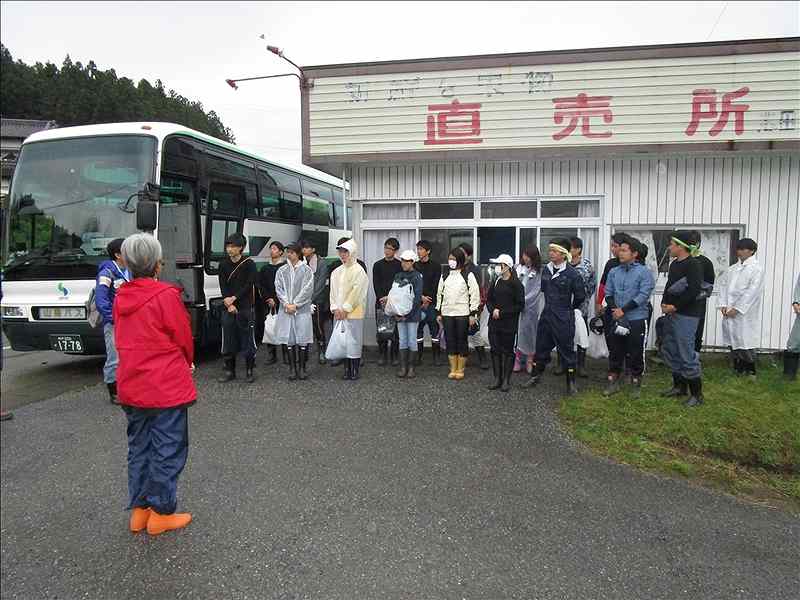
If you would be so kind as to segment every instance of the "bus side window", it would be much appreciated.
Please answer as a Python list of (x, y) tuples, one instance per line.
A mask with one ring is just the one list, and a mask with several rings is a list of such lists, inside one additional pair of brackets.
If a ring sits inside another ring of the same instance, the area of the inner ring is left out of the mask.
[(260, 216), (267, 218), (278, 219), (282, 217), (280, 208), (281, 202), (281, 193), (277, 183), (264, 169), (259, 169), (259, 204)]
[(266, 169), (265, 178), (275, 183), (280, 192), (280, 218), (284, 220), (295, 221), (300, 221), (302, 213), (302, 202), (300, 180), (298, 177), (288, 174), (276, 169)]
[(230, 220), (215, 218), (211, 222), (211, 229), (208, 251), (208, 264), (210, 273), (216, 273), (219, 266), (219, 262), (225, 255), (225, 238), (239, 230), (239, 223), (234, 220)]
[(212, 182), (210, 187), (209, 198), (210, 208), (213, 214), (221, 214), (230, 215), (234, 217), (240, 217), (242, 213), (244, 202), (244, 187), (240, 186), (223, 183)]

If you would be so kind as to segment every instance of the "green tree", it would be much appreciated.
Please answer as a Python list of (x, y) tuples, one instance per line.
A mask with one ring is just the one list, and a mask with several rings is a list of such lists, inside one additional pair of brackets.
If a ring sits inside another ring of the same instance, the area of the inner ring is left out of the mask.
[(103, 71), (91, 60), (85, 66), (80, 62), (73, 62), (68, 54), (60, 68), (52, 63), (28, 65), (19, 60), (15, 61), (7, 48), (0, 44), (0, 115), (10, 118), (53, 120), (62, 126), (138, 121), (174, 122), (235, 144), (235, 136), (213, 110), (207, 112), (201, 102), (191, 100), (171, 89), (167, 90), (159, 78), (153, 86), (144, 78), (136, 84), (129, 78), (119, 77), (113, 69)]

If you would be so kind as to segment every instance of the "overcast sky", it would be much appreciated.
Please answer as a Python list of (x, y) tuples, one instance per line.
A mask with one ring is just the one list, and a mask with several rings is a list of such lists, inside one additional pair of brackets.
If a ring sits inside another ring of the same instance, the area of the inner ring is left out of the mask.
[(297, 2), (1, 2), (0, 38), (15, 57), (29, 63), (50, 61), (59, 64), (68, 53), (75, 62), (94, 60), (100, 69), (114, 68), (119, 76), (163, 82), (185, 96), (202, 101), (207, 110), (215, 109), (241, 146), (283, 162), (300, 162), (299, 92), (296, 78), (291, 78), (243, 83), (237, 92), (226, 86), (224, 79), (286, 72), (291, 66), (265, 51), (266, 43), (280, 46), (291, 59), (302, 65), (459, 55), (793, 36), (800, 35), (800, 2), (725, 2)]

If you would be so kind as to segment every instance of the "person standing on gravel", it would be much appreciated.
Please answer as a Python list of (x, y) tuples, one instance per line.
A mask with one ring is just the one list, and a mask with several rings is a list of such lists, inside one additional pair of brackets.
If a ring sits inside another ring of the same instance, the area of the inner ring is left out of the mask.
[(342, 265), (331, 271), (330, 282), (330, 309), (334, 318), (334, 328), (339, 322), (346, 321), (348, 337), (345, 362), (344, 380), (357, 380), (360, 376), (361, 359), (363, 348), (363, 324), (369, 284), (366, 268), (357, 259), (357, 243), (351, 239), (338, 244), (337, 249)]
[(278, 270), (275, 280), (275, 290), (281, 306), (277, 316), (276, 331), (277, 340), (282, 346), (287, 348), (291, 371), (289, 377), (290, 381), (307, 379), (307, 364), (309, 356), (309, 347), (314, 340), (312, 317), (312, 304), (314, 293), (314, 273), (311, 267), (301, 260), (301, 247), (297, 244), (289, 244), (286, 248), (287, 263)]
[(192, 377), (194, 345), (189, 316), (177, 287), (158, 281), (162, 262), (162, 247), (151, 234), (139, 233), (127, 237), (121, 247), (121, 254), (134, 279), (120, 288), (113, 309), (117, 347), (120, 361), (117, 374), (119, 402), (127, 417), (129, 508), (131, 512), (129, 528), (134, 533), (145, 530), (152, 535), (184, 527), (191, 521), (191, 513), (176, 513), (178, 479), (185, 466), (188, 455), (188, 407), (196, 401), (197, 393)]

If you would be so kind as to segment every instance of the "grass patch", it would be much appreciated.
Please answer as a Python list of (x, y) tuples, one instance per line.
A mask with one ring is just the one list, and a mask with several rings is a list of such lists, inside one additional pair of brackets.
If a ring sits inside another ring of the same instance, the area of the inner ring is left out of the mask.
[(784, 381), (779, 367), (772, 356), (760, 358), (758, 380), (734, 377), (724, 355), (707, 355), (703, 357), (705, 405), (692, 409), (686, 408), (677, 400), (660, 398), (659, 393), (671, 385), (671, 377), (664, 367), (649, 370), (645, 377), (640, 399), (634, 401), (627, 386), (617, 395), (607, 398), (602, 395), (602, 385), (587, 390), (575, 397), (563, 399), (560, 405), (560, 415), (575, 437), (597, 452), (622, 462), (646, 469), (696, 480), (744, 497), (779, 505), (800, 513), (800, 383)]

